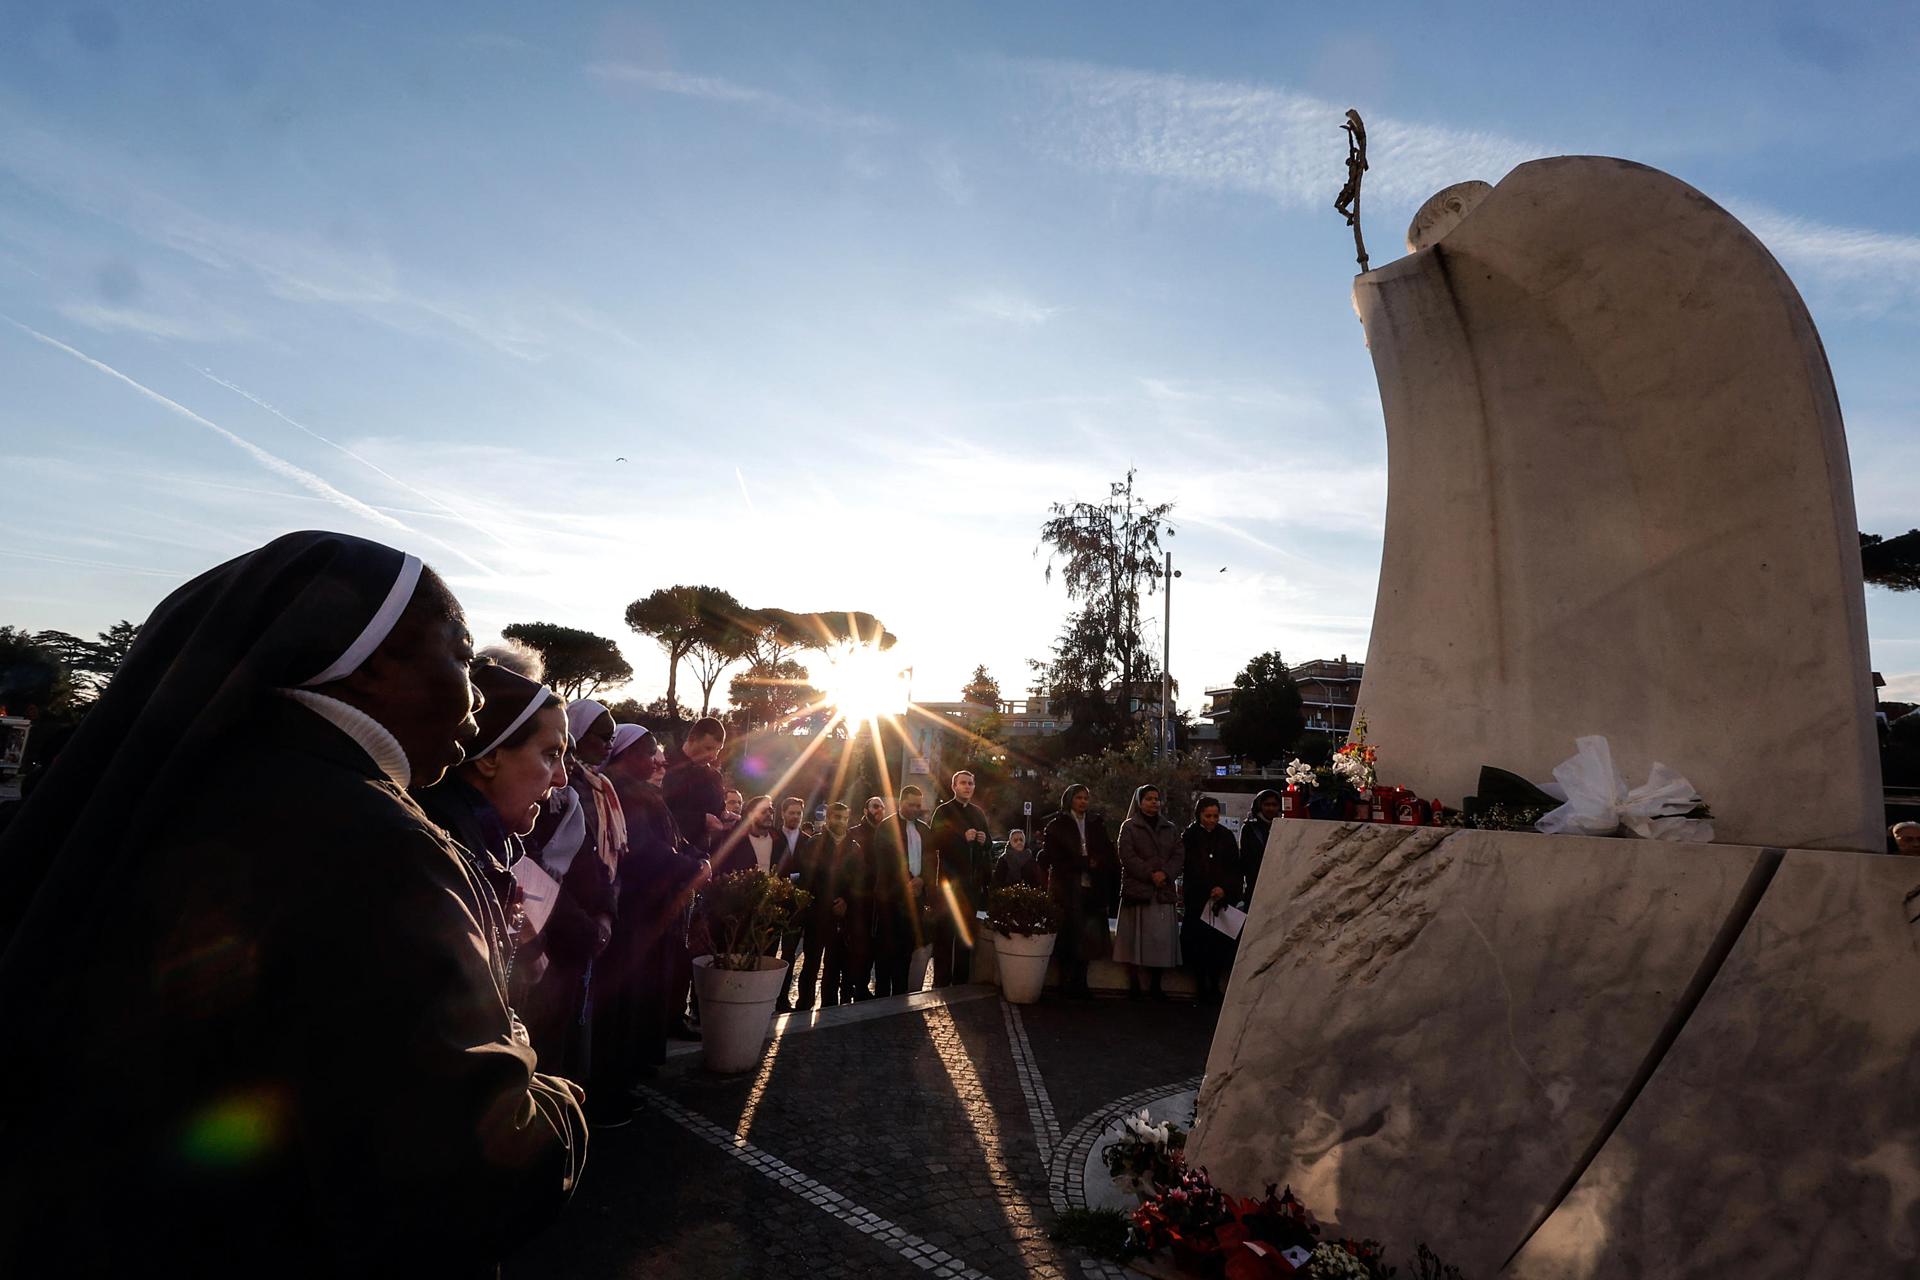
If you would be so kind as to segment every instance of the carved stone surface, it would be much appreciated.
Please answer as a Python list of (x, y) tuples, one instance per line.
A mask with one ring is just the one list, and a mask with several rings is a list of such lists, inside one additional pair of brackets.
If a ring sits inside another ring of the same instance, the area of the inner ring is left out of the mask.
[(1444, 237), (1467, 216), (1492, 189), (1491, 184), (1476, 179), (1449, 185), (1424, 202), (1413, 218), (1406, 234), (1406, 247), (1410, 252), (1422, 249)]
[(1712, 804), (1721, 840), (1792, 847), (1881, 849), (1883, 836), (1857, 532), (1841, 416), (1821, 344), (1796, 290), (1763, 246), (1734, 218), (1676, 178), (1621, 160), (1571, 156), (1519, 166), (1430, 247), (1358, 278), (1354, 294), (1376, 367), (1389, 435), (1389, 496), (1381, 577), (1362, 696), (1387, 779), (1457, 804), (1489, 763), (1544, 782), (1582, 734), (1604, 734), (1631, 785), (1659, 760), (1683, 772)]
[(1640, 1273), (1679, 1277), (1913, 1276), (1920, 1254), (1920, 968), (1905, 895), (1920, 887), (1920, 859), (1789, 851), (1713, 984), (1624, 1120), (1570, 1194), (1515, 1261), (1512, 1274), (1534, 1280), (1569, 1280)]
[(1470, 1276), (1591, 1277), (1621, 1275), (1778, 1277), (1907, 1275), (1920, 1255), (1920, 1084), (1910, 1063), (1920, 1031), (1920, 966), (1902, 898), (1920, 884), (1920, 863), (1881, 856), (1417, 828), (1287, 821), (1277, 824), (1211, 1053), (1189, 1157), (1229, 1188), (1255, 1194), (1270, 1181), (1287, 1182), (1344, 1234), (1373, 1235), (1408, 1253), (1423, 1240)]

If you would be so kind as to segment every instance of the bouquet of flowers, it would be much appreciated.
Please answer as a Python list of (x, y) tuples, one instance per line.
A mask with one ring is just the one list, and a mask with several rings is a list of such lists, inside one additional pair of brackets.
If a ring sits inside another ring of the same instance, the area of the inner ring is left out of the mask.
[(1338, 787), (1344, 787), (1359, 796), (1370, 795), (1375, 785), (1375, 748), (1367, 742), (1367, 721), (1363, 712), (1356, 711), (1355, 721), (1348, 742), (1336, 751), (1326, 771), (1330, 781)]
[(1288, 764), (1285, 773), (1285, 781), (1289, 786), (1304, 790), (1316, 785), (1316, 770), (1304, 760), (1297, 758)]
[(1170, 1120), (1153, 1125), (1148, 1110), (1124, 1118), (1124, 1135), (1102, 1148), (1102, 1158), (1115, 1184), (1125, 1191), (1144, 1198), (1157, 1188), (1174, 1185), (1184, 1170), (1185, 1132)]
[(1278, 1194), (1273, 1183), (1259, 1200), (1229, 1196), (1213, 1186), (1203, 1168), (1186, 1172), (1177, 1184), (1148, 1199), (1135, 1213), (1128, 1247), (1144, 1254), (1168, 1248), (1179, 1265), (1199, 1275), (1230, 1280), (1270, 1280), (1294, 1276), (1304, 1280), (1386, 1280), (1396, 1270), (1385, 1264), (1382, 1244), (1372, 1240), (1321, 1240), (1319, 1223), (1288, 1188)]

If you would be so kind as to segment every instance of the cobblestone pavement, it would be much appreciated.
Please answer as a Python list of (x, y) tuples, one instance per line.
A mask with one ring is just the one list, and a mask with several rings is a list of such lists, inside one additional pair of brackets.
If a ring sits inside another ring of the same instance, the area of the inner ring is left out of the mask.
[(976, 1276), (1078, 1278), (1091, 1274), (1084, 1259), (1046, 1239), (1054, 1217), (1046, 1163), (1062, 1133), (1125, 1095), (1187, 1080), (1203, 1070), (1215, 1012), (1186, 1003), (1046, 1002), (1016, 1010), (991, 996), (784, 1035), (774, 1042), (760, 1072), (714, 1077), (697, 1068), (665, 1073), (632, 1126), (595, 1132), (583, 1185), (560, 1223), (506, 1265), (507, 1280), (643, 1276), (760, 1277)]

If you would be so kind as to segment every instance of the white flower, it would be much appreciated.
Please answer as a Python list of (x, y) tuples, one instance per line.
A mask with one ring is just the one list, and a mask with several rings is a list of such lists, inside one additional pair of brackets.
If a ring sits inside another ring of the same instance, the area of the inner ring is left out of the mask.
[(1157, 1126), (1151, 1123), (1149, 1110), (1143, 1109), (1136, 1114), (1125, 1117), (1123, 1122), (1126, 1129), (1136, 1140), (1155, 1145), (1166, 1146), (1170, 1137), (1170, 1122), (1163, 1122)]
[(1313, 1251), (1310, 1261), (1311, 1274), (1315, 1280), (1367, 1280), (1368, 1274), (1365, 1265), (1338, 1245), (1330, 1243), (1321, 1243)]
[(1315, 775), (1313, 768), (1303, 760), (1296, 759), (1288, 765), (1285, 774), (1285, 781), (1292, 787), (1307, 787), (1312, 785)]

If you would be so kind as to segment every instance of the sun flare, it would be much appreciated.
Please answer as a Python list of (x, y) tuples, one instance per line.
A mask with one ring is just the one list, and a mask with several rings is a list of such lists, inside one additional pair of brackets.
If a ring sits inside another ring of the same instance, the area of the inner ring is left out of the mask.
[(908, 696), (906, 669), (896, 656), (871, 645), (856, 645), (836, 654), (815, 673), (812, 681), (823, 695), (823, 700), (844, 720), (856, 724), (897, 715), (905, 710)]

